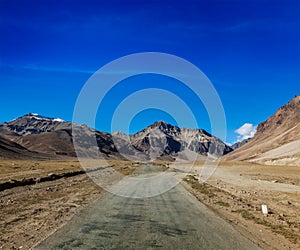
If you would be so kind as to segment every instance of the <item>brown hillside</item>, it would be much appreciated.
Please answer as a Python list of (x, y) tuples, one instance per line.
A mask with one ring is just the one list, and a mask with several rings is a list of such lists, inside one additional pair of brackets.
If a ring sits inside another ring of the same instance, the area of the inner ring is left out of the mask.
[(300, 95), (298, 95), (285, 105), (279, 109), (276, 113), (264, 122), (259, 125), (256, 134), (247, 144), (223, 157), (224, 160), (243, 160), (265, 164), (294, 165), (300, 165)]

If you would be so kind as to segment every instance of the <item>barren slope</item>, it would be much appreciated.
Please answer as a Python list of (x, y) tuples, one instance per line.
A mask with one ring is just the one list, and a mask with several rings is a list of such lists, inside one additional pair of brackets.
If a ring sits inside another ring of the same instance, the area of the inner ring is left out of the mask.
[(109, 157), (113, 156), (117, 158), (119, 157), (115, 148), (110, 134), (98, 131), (90, 128), (84, 125), (73, 124), (62, 120), (58, 118), (50, 118), (36, 114), (29, 113), (12, 121), (0, 124), (0, 134), (7, 139), (17, 143), (28, 150), (49, 155), (50, 156), (67, 156), (76, 157), (76, 153), (74, 148), (72, 130), (75, 131), (76, 139), (83, 147), (76, 148), (81, 157), (93, 157), (98, 156), (100, 151), (104, 157)]
[(272, 116), (266, 121), (260, 124), (259, 124), (257, 132), (253, 138), (246, 144), (240, 148), (223, 157), (224, 160), (244, 160), (266, 164), (276, 165), (274, 164), (285, 165), (300, 165), (300, 95), (298, 95), (288, 103), (282, 107)]
[(30, 158), (40, 158), (45, 157), (44, 155), (36, 153), (37, 152), (32, 152), (28, 150), (22, 146), (17, 143), (13, 142), (8, 139), (1, 137), (0, 138), (0, 158), (10, 159), (14, 159), (25, 158), (25, 159)]

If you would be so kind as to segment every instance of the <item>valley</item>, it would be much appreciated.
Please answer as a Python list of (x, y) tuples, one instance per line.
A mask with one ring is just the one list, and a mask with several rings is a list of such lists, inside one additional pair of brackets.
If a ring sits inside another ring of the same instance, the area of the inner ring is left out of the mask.
[[(221, 163), (213, 175), (206, 184), (200, 184), (197, 179), (202, 167), (202, 162), (195, 164), (188, 175), (183, 174), (179, 169), (187, 167), (180, 164), (175, 166), (169, 163), (169, 168), (162, 168), (159, 164), (152, 170), (144, 167), (134, 166), (129, 162), (111, 161), (110, 165), (126, 176), (142, 177), (145, 172), (149, 175), (158, 173), (162, 171), (171, 174), (178, 180), (182, 180), (176, 190), (184, 188), (190, 192), (217, 215), (224, 219), (242, 235), (264, 249), (282, 249), (286, 248), (295, 249), (299, 248), (299, 192), (300, 172), (299, 168), (278, 166), (268, 167), (262, 165), (239, 163)], [(1, 217), (0, 226), (2, 234), (0, 238), (2, 249), (29, 249), (43, 240), (63, 226), (72, 219), (76, 221), (81, 215), (84, 208), (90, 210), (97, 202), (103, 202), (101, 197), (110, 200), (111, 194), (104, 190), (93, 182), (85, 173), (78, 175), (4, 190), (0, 192)], [(8, 161), (1, 161), (1, 167), (4, 171), (1, 176), (1, 183), (12, 179), (23, 180), (30, 177), (39, 178), (53, 174), (57, 174), (80, 171), (81, 167), (77, 161), (68, 162), (64, 161), (59, 162), (51, 161)], [(149, 218), (143, 216), (144, 210), (132, 210), (135, 203), (142, 200), (133, 198), (129, 203), (133, 205), (120, 210), (120, 213), (133, 213), (146, 223)], [(181, 223), (170, 220), (165, 222), (173, 231), (186, 230)], [(110, 238), (105, 237), (106, 233), (111, 233), (112, 227), (101, 227), (103, 240), (106, 240), (109, 246)], [(266, 204), (271, 214), (264, 216), (261, 212), (260, 204)], [(166, 246), (157, 236), (156, 245)], [(124, 232), (115, 230), (123, 237), (130, 237)], [(151, 198), (145, 198), (149, 207), (152, 203)], [(171, 211), (164, 211), (171, 216), (178, 216)], [(187, 214), (191, 212), (182, 210), (181, 214)], [(142, 225), (140, 230), (147, 230)], [(174, 240), (170, 236), (170, 244)], [(118, 204), (124, 204), (119, 199)], [(84, 240), (81, 244), (87, 244)], [(104, 168), (106, 163), (102, 162)], [(119, 188), (124, 189), (121, 184)], [(182, 219), (190, 217), (183, 216)], [(143, 244), (142, 241), (136, 244)], [(135, 190), (131, 188), (129, 192)]]
[[(198, 249), (199, 244), (211, 248), (229, 249), (245, 245), (250, 249), (300, 249), (300, 200), (299, 137), (299, 114), (300, 96), (296, 96), (266, 121), (260, 124), (254, 137), (236, 144), (232, 148), (203, 129), (180, 128), (159, 120), (131, 136), (120, 132), (108, 133), (95, 130), (86, 126), (30, 113), (14, 120), (0, 124), (0, 231), (0, 249), (48, 249), (86, 249), (105, 246), (109, 249), (124, 247), (157, 248), (167, 249), (182, 243), (182, 249)], [(199, 175), (204, 168), (218, 165), (216, 169), (205, 183), (200, 181)], [(86, 238), (82, 233), (87, 224), (90, 229), (92, 238)], [(262, 215), (261, 205), (267, 205), (268, 214)], [(210, 238), (213, 232), (220, 239), (215, 242)], [(124, 225), (129, 225), (132, 231), (127, 233)], [(192, 230), (186, 228), (186, 224), (193, 224)], [(61, 234), (66, 235), (66, 240), (62, 242)], [(85, 217), (85, 213), (89, 214), (93, 221)], [(93, 217), (93, 213), (101, 213), (101, 216)], [(112, 223), (103, 224), (110, 217)], [(137, 240), (137, 235), (143, 236), (143, 240)], [(221, 225), (224, 230), (218, 230), (217, 224)], [(216, 224), (209, 225), (210, 220)], [(136, 207), (139, 201), (140, 208)], [(204, 226), (200, 223), (205, 220)]]

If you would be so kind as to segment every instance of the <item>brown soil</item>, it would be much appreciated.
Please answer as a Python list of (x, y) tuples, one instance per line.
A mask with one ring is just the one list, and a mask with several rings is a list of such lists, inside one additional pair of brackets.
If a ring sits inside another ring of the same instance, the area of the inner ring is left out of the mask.
[[(0, 192), (0, 249), (29, 249), (40, 241), (48, 236), (71, 219), (74, 214), (78, 212), (81, 208), (99, 198), (104, 191), (86, 176), (86, 174), (79, 174), (66, 178), (60, 178), (56, 180), (48, 181), (6, 189)], [(55, 175), (62, 175), (66, 173), (80, 173), (81, 168), (78, 162), (29, 161), (20, 161), (4, 160), (0, 162), (1, 173), (0, 176), (0, 184), (10, 181), (25, 181), (29, 179), (39, 179)], [(132, 172), (131, 168), (129, 163), (113, 161), (110, 165), (123, 174), (128, 174)]]
[[(294, 167), (272, 166), (266, 166), (254, 164), (236, 163), (223, 163), (206, 184), (197, 182), (198, 175), (190, 175), (186, 180), (192, 187), (191, 191), (197, 196), (199, 200), (210, 207), (230, 222), (243, 234), (258, 244), (264, 249), (300, 249), (300, 186), (300, 168)], [(75, 176), (50, 181), (38, 182), (33, 185), (28, 185), (6, 189), (0, 192), (0, 249), (29, 249), (55, 231), (69, 220), (83, 207), (100, 197), (103, 191), (83, 173)], [(1, 173), (0, 178), (0, 184), (6, 182), (14, 180), (26, 180), (30, 178), (41, 178), (53, 175), (57, 175), (83, 170), (78, 162), (30, 161), (17, 161), (7, 160), (0, 162)], [(108, 164), (123, 174), (131, 174), (138, 166), (128, 162), (112, 161)], [(266, 216), (261, 214), (261, 204), (266, 204), (271, 212)], [(200, 170), (201, 165), (195, 165), (193, 174)], [(99, 166), (99, 162), (91, 163), (91, 168)], [(103, 162), (102, 167), (107, 166), (108, 162)]]
[[(229, 163), (225, 163), (219, 167), (207, 183), (199, 183), (197, 175), (192, 175), (185, 177), (185, 182), (189, 184), (188, 189), (196, 195), (199, 200), (210, 207), (230, 222), (243, 234), (258, 244), (264, 249), (300, 249), (300, 189), (300, 169), (296, 167), (270, 166), (266, 166), (254, 164)], [(262, 204), (268, 205), (269, 214), (267, 216), (262, 214), (261, 209)]]

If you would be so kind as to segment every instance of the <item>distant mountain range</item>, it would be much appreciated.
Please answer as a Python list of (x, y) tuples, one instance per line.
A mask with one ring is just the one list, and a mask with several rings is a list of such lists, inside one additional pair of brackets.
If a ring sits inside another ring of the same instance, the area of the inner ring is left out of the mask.
[[(95, 130), (86, 126), (64, 121), (58, 118), (50, 118), (31, 113), (11, 121), (0, 124), (0, 158), (56, 158), (75, 157), (94, 158), (103, 157), (109, 159), (127, 159), (135, 161), (150, 161), (155, 160), (182, 161), (205, 160), (207, 156), (214, 158), (222, 157), (223, 161), (247, 161), (265, 164), (292, 165), (300, 165), (300, 94), (282, 107), (271, 117), (259, 125), (255, 136), (251, 139), (239, 142), (231, 147), (202, 129), (179, 128), (163, 121), (159, 121), (132, 135), (127, 135), (120, 132), (116, 132), (111, 134)], [(75, 152), (73, 143), (75, 139), (77, 147)]]
[(258, 125), (257, 131), (254, 137), (246, 144), (234, 151), (223, 157), (224, 160), (244, 160), (263, 164), (280, 165), (300, 165), (300, 95), (298, 95), (285, 105), (281, 107), (278, 111), (264, 122)]
[[(25, 157), (33, 157), (41, 154), (44, 156), (55, 157), (59, 156), (74, 157), (78, 154), (82, 157), (93, 158), (98, 157), (100, 152), (102, 157), (113, 159), (127, 159), (139, 161), (159, 160), (160, 159), (173, 161), (179, 159), (188, 161), (193, 160), (197, 157), (219, 157), (233, 150), (227, 145), (219, 139), (200, 129), (182, 129), (162, 121), (156, 122), (136, 134), (130, 135), (126, 135), (122, 133), (115, 133), (111, 134), (97, 131), (84, 125), (73, 124), (58, 118), (54, 119), (31, 113), (11, 121), (0, 124), (0, 132), (3, 142), (7, 144), (12, 143), (8, 148), (0, 147), (0, 157), (14, 157), (23, 153)], [(73, 145), (72, 128), (75, 132), (77, 145), (79, 145), (76, 153)], [(19, 152), (6, 153), (8, 149), (13, 147), (18, 148)]]
[(246, 138), (248, 139), (244, 139), (235, 143), (230, 147), (234, 150), (235, 150), (241, 147), (250, 141), (251, 138)]

